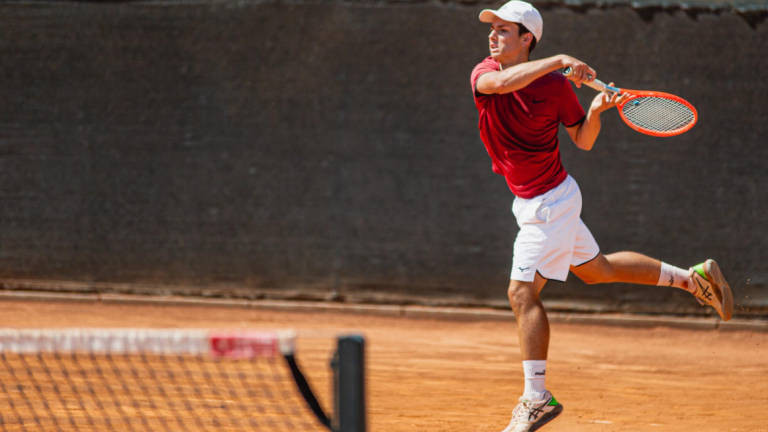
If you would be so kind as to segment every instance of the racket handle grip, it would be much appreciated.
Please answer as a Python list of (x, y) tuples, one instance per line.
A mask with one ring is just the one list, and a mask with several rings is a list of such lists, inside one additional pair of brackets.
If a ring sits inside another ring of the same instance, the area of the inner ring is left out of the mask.
[[(605, 91), (605, 90), (616, 93), (620, 93), (621, 89), (607, 84), (598, 79), (595, 79), (591, 81), (585, 81), (581, 83), (586, 85), (598, 91)], [(572, 70), (571, 67), (566, 67), (562, 73), (567, 77), (571, 74)], [(586, 75), (591, 79), (593, 77), (590, 75)]]

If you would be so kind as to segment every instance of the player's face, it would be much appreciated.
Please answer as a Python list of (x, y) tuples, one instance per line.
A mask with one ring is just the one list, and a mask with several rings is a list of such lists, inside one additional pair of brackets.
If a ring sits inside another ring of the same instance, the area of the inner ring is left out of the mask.
[(491, 24), (491, 30), (489, 34), (489, 46), (490, 54), (494, 59), (503, 63), (518, 58), (522, 52), (527, 52), (527, 46), (523, 40), (523, 36), (519, 35), (519, 29), (517, 24), (505, 21), (496, 17)]

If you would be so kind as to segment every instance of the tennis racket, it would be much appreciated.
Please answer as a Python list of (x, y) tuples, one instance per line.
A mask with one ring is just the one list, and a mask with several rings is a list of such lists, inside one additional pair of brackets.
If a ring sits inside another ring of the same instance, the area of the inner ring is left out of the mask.
[[(617, 106), (620, 116), (627, 125), (638, 132), (652, 136), (663, 137), (675, 136), (687, 132), (696, 124), (698, 117), (697, 111), (692, 104), (684, 99), (672, 94), (662, 92), (625, 89), (608, 85), (597, 79), (582, 83), (598, 91), (606, 91), (614, 93), (631, 95), (628, 99)], [(571, 67), (567, 67), (562, 72), (567, 77), (571, 72)]]

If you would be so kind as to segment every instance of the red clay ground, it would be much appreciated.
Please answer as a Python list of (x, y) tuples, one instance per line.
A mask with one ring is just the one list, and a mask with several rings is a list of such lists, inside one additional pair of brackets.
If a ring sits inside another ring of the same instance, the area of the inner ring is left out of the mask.
[[(370, 430), (375, 432), (500, 431), (504, 426), (521, 390), (521, 369), (513, 322), (487, 321), (474, 322), (328, 313), (278, 312), (244, 308), (131, 305), (6, 301), (0, 302), (0, 327), (96, 327), (293, 328), (299, 333), (299, 358), (315, 388), (328, 405), (328, 358), (336, 332), (364, 332), (368, 345), (368, 380)], [(577, 432), (610, 431), (768, 431), (768, 333), (660, 328), (644, 329), (553, 323), (547, 385), (566, 408), (562, 415), (543, 430)]]

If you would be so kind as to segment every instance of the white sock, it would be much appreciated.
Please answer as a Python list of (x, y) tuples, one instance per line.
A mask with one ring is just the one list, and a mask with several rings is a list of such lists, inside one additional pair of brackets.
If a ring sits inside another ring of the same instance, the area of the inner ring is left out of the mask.
[(662, 262), (661, 265), (661, 269), (659, 279), (656, 286), (667, 286), (674, 287), (691, 292), (689, 285), (689, 272), (681, 268)]
[(545, 383), (546, 373), (546, 360), (523, 360), (524, 382), (524, 388), (523, 397), (529, 400), (539, 400), (543, 398), (543, 395), (546, 391)]

